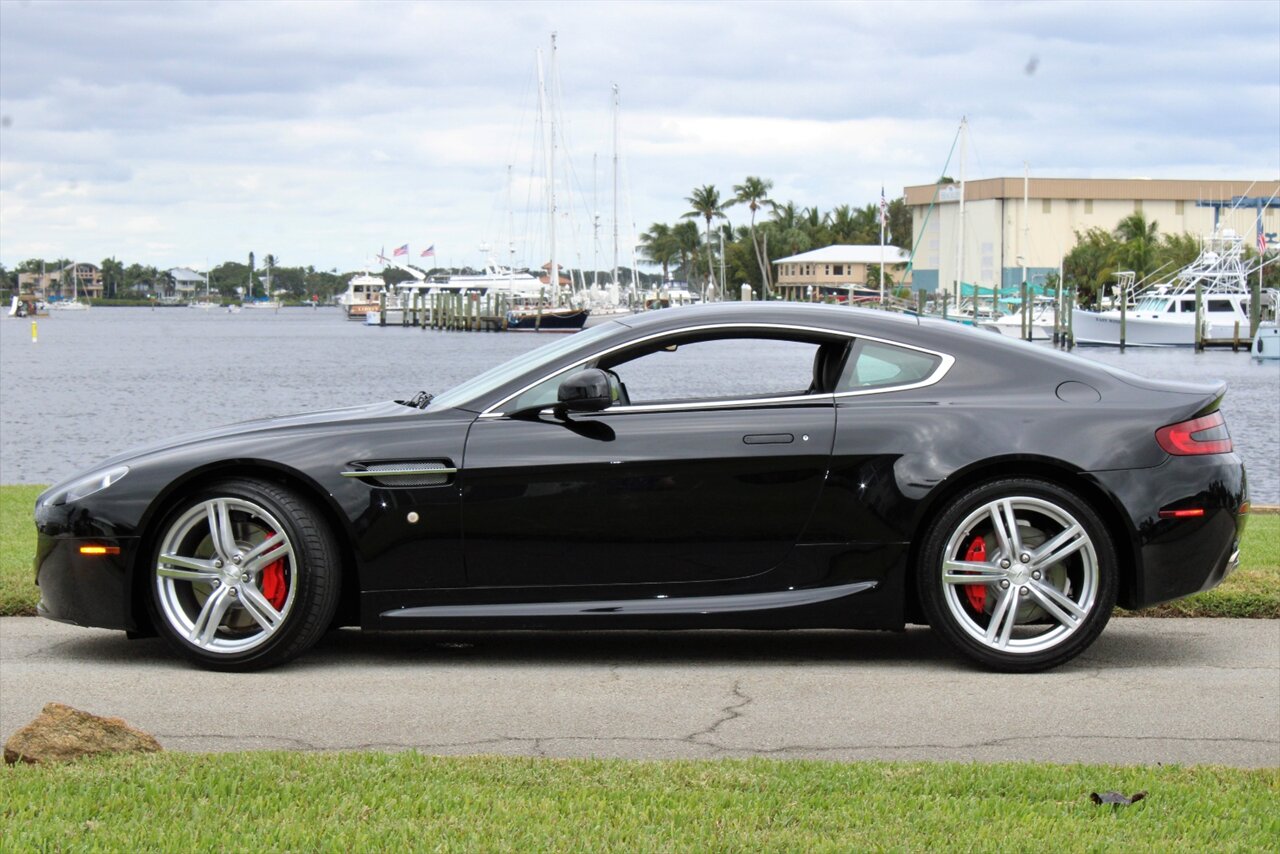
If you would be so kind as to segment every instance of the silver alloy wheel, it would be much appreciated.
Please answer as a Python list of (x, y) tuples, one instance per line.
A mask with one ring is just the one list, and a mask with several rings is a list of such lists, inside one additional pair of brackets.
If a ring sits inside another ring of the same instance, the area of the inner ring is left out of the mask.
[[(284, 625), (297, 597), (297, 566), (293, 546), (284, 527), (265, 507), (243, 498), (218, 497), (196, 503), (168, 527), (161, 542), (154, 576), (160, 612), (175, 633), (203, 652), (228, 655), (239, 654), (262, 646)], [(278, 609), (263, 592), (264, 572), (270, 569), (278, 584), (282, 579), (286, 593)]]
[[(995, 499), (976, 508), (955, 528), (944, 549), (942, 571), (944, 599), (959, 628), (972, 639), (994, 651), (1019, 654), (1036, 654), (1060, 645), (1085, 624), (1097, 601), (1100, 583), (1099, 557), (1084, 526), (1060, 505), (1027, 495)], [(964, 590), (977, 584), (985, 590), (980, 599), (991, 606), (978, 608)], [(965, 559), (978, 537), (983, 541), (984, 560)]]

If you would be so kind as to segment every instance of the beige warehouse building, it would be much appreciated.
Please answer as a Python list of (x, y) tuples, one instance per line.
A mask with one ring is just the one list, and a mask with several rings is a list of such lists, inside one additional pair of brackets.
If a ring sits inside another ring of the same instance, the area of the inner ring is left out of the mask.
[[(1028, 279), (1033, 282), (1058, 269), (1062, 258), (1076, 244), (1076, 233), (1095, 227), (1111, 230), (1125, 217), (1139, 211), (1158, 223), (1160, 234), (1188, 233), (1204, 237), (1215, 227), (1215, 209), (1197, 202), (1229, 202), (1237, 196), (1272, 198), (1280, 205), (1280, 181), (1233, 181), (1031, 178), (1027, 183), (1028, 202), (1024, 205), (1024, 180), (1020, 176), (967, 181), (965, 187), (963, 281), (985, 287), (1018, 285), (1022, 280), (1022, 258), (1028, 268)], [(959, 184), (907, 186), (903, 192), (912, 214), (913, 246), (917, 246), (913, 272), (914, 287), (934, 291), (940, 286), (955, 293), (959, 263)], [(1219, 223), (1249, 237), (1252, 246), (1257, 218), (1257, 209), (1220, 209)], [(1280, 209), (1273, 207), (1264, 211), (1263, 230), (1268, 233), (1280, 230)]]

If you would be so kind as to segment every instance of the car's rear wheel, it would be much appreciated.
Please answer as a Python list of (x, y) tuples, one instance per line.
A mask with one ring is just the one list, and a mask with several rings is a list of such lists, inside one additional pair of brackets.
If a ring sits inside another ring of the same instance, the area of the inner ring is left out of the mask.
[(933, 629), (962, 654), (991, 669), (1018, 672), (1047, 669), (1066, 662), (1087, 648), (1104, 629), (1116, 601), (1118, 569), (1114, 546), (1100, 518), (1090, 505), (1072, 491), (1040, 479), (995, 479), (966, 492), (935, 517), (927, 532), (916, 572), (922, 606)]
[(151, 613), (161, 634), (183, 655), (211, 669), (244, 671), (265, 668), (290, 660), (313, 645), (333, 619), (340, 589), (339, 549), (321, 516), (307, 499), (281, 486), (254, 479), (234, 479), (213, 484), (187, 497), (161, 524), (150, 568)]

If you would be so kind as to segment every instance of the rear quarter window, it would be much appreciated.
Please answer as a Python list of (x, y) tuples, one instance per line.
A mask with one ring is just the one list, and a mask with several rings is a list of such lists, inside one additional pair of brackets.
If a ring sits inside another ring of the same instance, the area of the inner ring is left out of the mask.
[(864, 340), (856, 343), (837, 388), (837, 393), (870, 389), (889, 388), (910, 385), (923, 381), (933, 374), (941, 361), (939, 356), (889, 344)]

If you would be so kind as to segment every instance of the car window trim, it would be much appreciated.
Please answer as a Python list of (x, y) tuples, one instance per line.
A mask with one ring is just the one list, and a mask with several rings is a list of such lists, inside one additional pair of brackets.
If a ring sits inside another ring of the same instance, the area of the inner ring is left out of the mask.
[(675, 330), (666, 330), (628, 341), (597, 351), (570, 364), (550, 372), (531, 382), (486, 408), (479, 414), (479, 418), (504, 418), (506, 413), (496, 410), (533, 388), (553, 378), (614, 352), (660, 338), (710, 330), (757, 329), (815, 333), (824, 335), (871, 341), (912, 350), (939, 358), (939, 364), (929, 376), (922, 380), (902, 385), (814, 395), (810, 394), (781, 398), (765, 398), (751, 397), (721, 401), (702, 400), (668, 404), (639, 404), (611, 407), (606, 412), (662, 411), (750, 406), (761, 404), (799, 402), (887, 393), (922, 388), (938, 383), (947, 373), (956, 360), (949, 354), (894, 340), (849, 331), (795, 324), (727, 322), (701, 325)]

